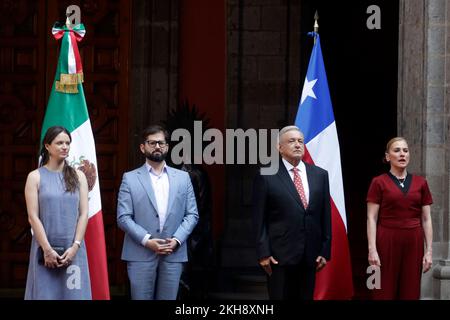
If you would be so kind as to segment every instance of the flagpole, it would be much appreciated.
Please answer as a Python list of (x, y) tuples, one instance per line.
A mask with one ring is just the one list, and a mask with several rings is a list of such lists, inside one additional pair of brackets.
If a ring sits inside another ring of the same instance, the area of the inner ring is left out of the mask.
[[(314, 24), (313, 29), (315, 33), (318, 33), (319, 28), (318, 21), (319, 17), (317, 9), (315, 12), (314, 19)], [(316, 38), (314, 35), (314, 45), (316, 42)]]
[(69, 16), (67, 14), (65, 24), (55, 23), (52, 29), (52, 34), (56, 40), (61, 40), (61, 46), (54, 83), (48, 102), (46, 112), (42, 126), (41, 139), (48, 128), (55, 125), (62, 125), (69, 131), (72, 137), (70, 156), (70, 164), (85, 173), (88, 182), (89, 196), (89, 208), (88, 213), (89, 217), (82, 246), (85, 246), (89, 271), (91, 297), (95, 300), (109, 300), (110, 297), (106, 248), (99, 181), (97, 158), (93, 133), (83, 89), (83, 73), (82, 62), (77, 42), (81, 41), (86, 32), (84, 25), (80, 22), (74, 25), (72, 24)]

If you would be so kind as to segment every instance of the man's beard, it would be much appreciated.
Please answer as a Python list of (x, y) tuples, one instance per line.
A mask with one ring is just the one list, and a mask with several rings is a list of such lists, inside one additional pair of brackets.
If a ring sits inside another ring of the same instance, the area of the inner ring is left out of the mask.
[(164, 161), (167, 156), (168, 152), (168, 151), (165, 152), (161, 151), (157, 153), (154, 151), (151, 153), (146, 152), (145, 155), (148, 160), (155, 162), (160, 162)]

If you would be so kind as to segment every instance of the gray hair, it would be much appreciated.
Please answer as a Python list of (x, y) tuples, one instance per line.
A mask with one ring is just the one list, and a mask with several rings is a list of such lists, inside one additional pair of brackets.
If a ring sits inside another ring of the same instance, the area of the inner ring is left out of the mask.
[(281, 137), (281, 136), (290, 131), (294, 131), (292, 130), (298, 131), (303, 137), (304, 135), (303, 133), (297, 126), (293, 125), (289, 125), (291, 126), (286, 126), (282, 128), (279, 132), (278, 137), (278, 142), (280, 141)]

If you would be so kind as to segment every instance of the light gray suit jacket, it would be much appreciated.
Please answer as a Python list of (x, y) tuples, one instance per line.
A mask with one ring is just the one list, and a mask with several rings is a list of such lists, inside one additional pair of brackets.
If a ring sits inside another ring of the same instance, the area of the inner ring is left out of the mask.
[(147, 168), (144, 163), (143, 167), (124, 173), (118, 196), (117, 217), (118, 226), (125, 232), (122, 254), (122, 260), (131, 261), (151, 261), (157, 258), (156, 253), (140, 244), (147, 232), (154, 238), (169, 238), (176, 237), (182, 244), (170, 255), (160, 257), (169, 262), (183, 262), (188, 261), (186, 241), (197, 223), (199, 217), (197, 209), (195, 196), (189, 175), (183, 171), (166, 166), (169, 182), (169, 196), (166, 220), (162, 230), (160, 230), (160, 226), (155, 195)]

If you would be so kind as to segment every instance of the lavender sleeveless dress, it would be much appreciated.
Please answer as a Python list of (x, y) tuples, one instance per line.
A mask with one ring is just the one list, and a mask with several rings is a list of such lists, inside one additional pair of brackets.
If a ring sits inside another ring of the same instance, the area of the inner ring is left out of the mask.
[[(70, 266), (51, 269), (38, 262), (38, 249), (39, 245), (33, 235), (31, 245), (30, 258), (25, 295), (25, 300), (80, 300), (91, 299), (91, 290), (85, 243), (83, 242)], [(51, 172), (44, 167), (39, 167), (40, 181), (38, 194), (39, 204), (39, 217), (43, 224), (48, 240), (52, 246), (63, 246), (68, 249), (74, 242), (79, 212), (79, 192), (70, 193), (65, 191), (65, 185), (62, 172)]]

